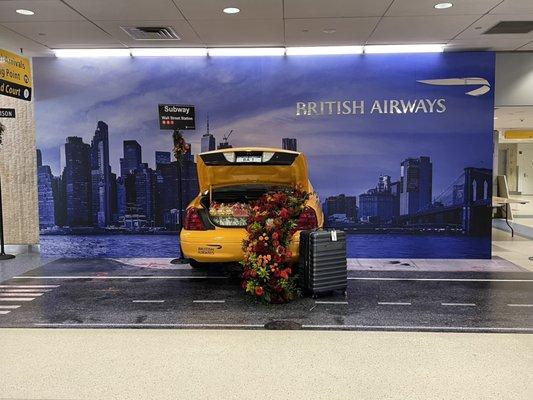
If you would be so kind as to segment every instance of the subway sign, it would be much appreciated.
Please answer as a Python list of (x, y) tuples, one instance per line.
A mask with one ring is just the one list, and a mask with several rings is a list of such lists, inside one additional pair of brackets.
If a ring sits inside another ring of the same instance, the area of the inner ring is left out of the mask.
[(159, 104), (159, 119), (160, 129), (169, 130), (195, 130), (195, 107), (190, 105), (163, 104)]

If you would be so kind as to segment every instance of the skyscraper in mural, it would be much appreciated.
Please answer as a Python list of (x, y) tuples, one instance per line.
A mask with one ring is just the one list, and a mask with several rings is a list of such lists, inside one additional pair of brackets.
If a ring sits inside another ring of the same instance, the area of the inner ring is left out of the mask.
[(212, 151), (216, 149), (216, 141), (214, 136), (210, 133), (209, 116), (207, 116), (206, 127), (206, 132), (201, 138), (201, 152), (203, 152)]
[(379, 175), (377, 186), (360, 195), (359, 198), (359, 216), (362, 222), (377, 223), (391, 223), (398, 215), (398, 207), (399, 197), (396, 189), (397, 183), (391, 183), (391, 177), (387, 175)]
[[(38, 198), (39, 220), (39, 224), (40, 228), (45, 228), (54, 226), (56, 224), (55, 199), (56, 193), (54, 193), (54, 178), (52, 174), (50, 166), (47, 165), (43, 166), (39, 164), (37, 168), (38, 176)], [(42, 165), (42, 160), (38, 160)], [(37, 154), (41, 154), (39, 150)]]
[(124, 156), (120, 160), (121, 177), (124, 178), (131, 172), (138, 168), (141, 165), (142, 161), (141, 145), (135, 140), (125, 140), (123, 143), (123, 152)]
[(155, 161), (156, 167), (161, 164), (170, 164), (171, 160), (171, 156), (170, 152), (160, 151), (156, 151), (155, 154)]
[(408, 158), (401, 162), (400, 183), (401, 187), (400, 200), (400, 215), (414, 214), (420, 211), (427, 209), (431, 205), (432, 197), (432, 177), (433, 171), (432, 164), (429, 157), (425, 156), (415, 158)]
[(286, 150), (297, 151), (297, 139), (295, 138), (282, 138), (282, 148)]
[(37, 167), (43, 166), (42, 165), (42, 153), (40, 149), (37, 149), (36, 152), (37, 163)]
[(64, 146), (64, 160), (65, 166), (63, 172), (63, 181), (65, 186), (66, 208), (66, 224), (71, 227), (80, 226), (89, 226), (92, 224), (91, 173), (91, 150), (90, 145), (83, 142), (81, 137), (68, 137)]
[(109, 140), (108, 125), (102, 121), (98, 121), (97, 126), (91, 144), (91, 175), (92, 219), (93, 225), (103, 227), (110, 225), (112, 221), (112, 183), (111, 170), (109, 156)]
[(340, 194), (337, 196), (331, 196), (327, 198), (324, 203), (324, 211), (329, 220), (342, 220), (343, 222), (354, 221), (357, 219), (357, 198), (354, 196), (347, 196), (344, 194)]

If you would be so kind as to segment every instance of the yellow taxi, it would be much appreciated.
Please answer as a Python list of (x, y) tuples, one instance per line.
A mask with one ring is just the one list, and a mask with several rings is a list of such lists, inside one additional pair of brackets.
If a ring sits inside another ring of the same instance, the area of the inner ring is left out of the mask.
[(188, 205), (180, 238), (183, 254), (194, 268), (205, 263), (236, 262), (243, 260), (242, 242), (246, 237), (246, 218), (215, 218), (212, 213), (214, 205), (237, 205), (241, 209), (273, 188), (298, 186), (303, 190), (312, 193), (298, 221), (298, 231), (294, 234), (290, 248), (294, 260), (298, 260), (300, 231), (323, 227), (324, 219), (319, 200), (309, 180), (306, 158), (303, 153), (275, 148), (265, 148), (230, 148), (202, 153), (198, 155), (197, 166), (200, 194)]

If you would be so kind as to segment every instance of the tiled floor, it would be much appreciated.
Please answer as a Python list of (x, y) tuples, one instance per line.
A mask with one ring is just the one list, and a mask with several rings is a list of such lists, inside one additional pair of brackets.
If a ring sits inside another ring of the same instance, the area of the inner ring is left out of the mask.
[(514, 222), (531, 227), (533, 228), (533, 196), (517, 196), (513, 195), (512, 197), (527, 201), (530, 203), (524, 204), (516, 204), (512, 206), (512, 209), (514, 218)]
[(510, 233), (495, 229), (494, 228), (492, 237), (493, 239), (492, 245), (493, 253), (493, 257), (500, 257), (530, 271), (533, 271), (533, 260), (528, 259), (533, 256), (533, 240), (528, 239), (517, 235), (511, 237)]

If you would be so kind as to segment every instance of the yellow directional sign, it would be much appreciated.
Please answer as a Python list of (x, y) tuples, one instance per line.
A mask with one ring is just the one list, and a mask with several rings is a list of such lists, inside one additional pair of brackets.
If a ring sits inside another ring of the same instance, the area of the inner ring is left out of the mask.
[(17, 98), (28, 101), (31, 100), (32, 92), (32, 86), (31, 67), (28, 59), (6, 50), (0, 49), (0, 95), (3, 95)]

